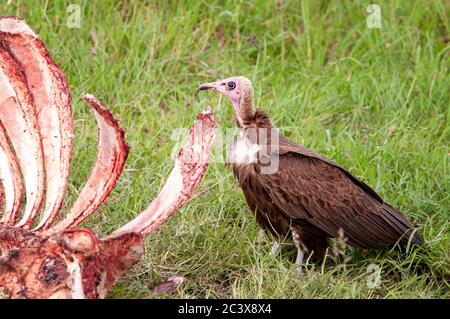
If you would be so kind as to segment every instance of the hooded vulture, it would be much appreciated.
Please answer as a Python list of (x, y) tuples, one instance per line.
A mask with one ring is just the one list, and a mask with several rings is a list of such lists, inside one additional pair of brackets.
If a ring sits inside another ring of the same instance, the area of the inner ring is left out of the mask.
[(198, 90), (214, 90), (226, 96), (231, 100), (236, 116), (236, 123), (240, 130), (240, 134), (232, 149), (231, 159), (226, 160), (232, 165), (234, 175), (238, 180), (250, 210), (255, 213), (257, 222), (261, 228), (271, 233), (276, 238), (272, 253), (277, 251), (278, 241), (291, 237), (297, 249), (296, 269), (300, 272), (304, 254), (308, 253), (320, 260), (324, 257), (328, 243), (328, 238), (340, 238), (343, 234), (351, 245), (365, 249), (370, 248), (392, 247), (397, 243), (404, 247), (409, 242), (418, 245), (422, 244), (421, 237), (402, 213), (388, 204), (369, 186), (333, 161), (323, 155), (291, 141), (280, 133), (272, 124), (266, 112), (253, 107), (253, 89), (251, 81), (245, 77), (239, 76), (200, 85)]

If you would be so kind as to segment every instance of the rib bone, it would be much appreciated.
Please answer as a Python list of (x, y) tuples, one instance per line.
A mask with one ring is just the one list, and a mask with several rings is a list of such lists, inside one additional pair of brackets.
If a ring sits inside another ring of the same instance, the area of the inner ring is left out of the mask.
[(0, 43), (0, 85), (2, 88), (0, 91), (0, 119), (10, 139), (17, 157), (22, 173), (24, 179), (27, 201), (22, 218), (17, 227), (29, 227), (40, 207), (44, 194), (44, 174), (42, 146), (35, 114), (32, 97), (28, 90), (27, 83), (21, 67), (9, 51), (9, 49)]
[(7, 225), (12, 225), (15, 221), (15, 219), (20, 208), (23, 190), (19, 168), (14, 154), (11, 148), (4, 129), (0, 123), (0, 177), (2, 181), (5, 201), (4, 214), (0, 222)]
[(154, 230), (169, 218), (168, 217), (183, 205), (190, 201), (193, 191), (200, 181), (208, 167), (208, 160), (210, 152), (215, 136), (215, 120), (209, 108), (197, 116), (197, 120), (189, 131), (188, 140), (177, 156), (174, 167), (166, 183), (159, 194), (143, 212), (133, 220), (116, 231), (111, 234), (112, 237), (123, 234), (127, 232), (134, 232), (142, 234), (148, 234)]
[[(46, 236), (18, 228), (0, 228), (0, 257), (0, 281), (0, 288), (4, 288), (11, 298), (104, 298), (113, 285), (117, 282), (130, 267), (137, 263), (144, 250), (143, 235), (148, 233), (164, 222), (173, 212), (192, 198), (192, 193), (206, 170), (209, 154), (215, 135), (215, 120), (210, 111), (207, 110), (200, 114), (190, 131), (188, 141), (178, 154), (174, 170), (157, 198), (130, 226), (126, 226), (101, 241), (88, 229), (65, 230)], [(99, 111), (99, 117), (111, 114)], [(144, 224), (140, 225), (135, 221), (140, 218)]]
[[(101, 240), (89, 229), (72, 229), (94, 212), (111, 192), (123, 169), (129, 150), (118, 122), (105, 106), (92, 95), (84, 95), (85, 99), (93, 110), (97, 120), (99, 142), (97, 158), (90, 176), (74, 205), (66, 217), (54, 227), (50, 227), (60, 208), (66, 187), (72, 151), (72, 116), (70, 108), (70, 92), (63, 74), (50, 58), (43, 44), (25, 22), (17, 18), (0, 17), (0, 157), (0, 173), (6, 197), (5, 211), (0, 228), (0, 291), (13, 298), (104, 298), (113, 285), (137, 262), (144, 251), (143, 235), (153, 231), (178, 209), (192, 198), (192, 194), (207, 169), (209, 155), (215, 135), (215, 120), (209, 108), (197, 116), (197, 120), (189, 132), (188, 141), (178, 154), (173, 171), (156, 199), (137, 218), (108, 237)], [(22, 189), (20, 172), (24, 179), (27, 204), (18, 228), (12, 225), (20, 204)], [(37, 213), (44, 196), (44, 183), (47, 196), (43, 216), (38, 226), (33, 231), (28, 229)], [(36, 102), (37, 116), (33, 107)]]
[(35, 229), (48, 228), (58, 212), (63, 200), (68, 179), (72, 152), (72, 135), (73, 129), (70, 102), (70, 93), (65, 76), (51, 58), (44, 45), (38, 37), (26, 24), (23, 20), (12, 17), (0, 18), (0, 40), (5, 44), (22, 67), (28, 83), (28, 87), (33, 98), (42, 141), (46, 179), (46, 192), (45, 205), (40, 222)]
[(103, 202), (110, 193), (120, 176), (129, 152), (129, 148), (124, 137), (124, 132), (120, 127), (118, 122), (105, 106), (89, 93), (83, 97), (93, 110), (99, 127), (98, 132), (99, 143), (96, 161), (92, 172), (87, 182), (69, 213), (64, 219), (49, 231), (56, 232), (75, 227), (93, 213)]

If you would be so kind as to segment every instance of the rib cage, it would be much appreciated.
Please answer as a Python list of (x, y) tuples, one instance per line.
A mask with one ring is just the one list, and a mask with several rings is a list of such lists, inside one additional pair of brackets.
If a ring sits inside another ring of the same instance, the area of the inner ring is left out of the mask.
[(0, 21), (0, 36), (1, 40), (10, 52), (21, 65), (21, 70), (27, 81), (29, 91), (34, 101), (35, 116), (41, 138), (43, 162), (45, 171), (45, 188), (47, 189), (42, 221), (37, 228), (48, 227), (56, 215), (62, 203), (68, 178), (72, 153), (72, 139), (73, 131), (72, 116), (70, 104), (71, 98), (66, 77), (50, 57), (44, 45), (34, 32), (22, 21), (14, 18), (5, 18)]
[[(4, 93), (0, 93), (0, 122), (5, 127), (15, 155), (10, 152), (6, 144), (1, 142), (3, 152), (9, 155), (13, 167), (15, 162), (19, 163), (26, 190), (26, 207), (19, 222), (15, 224), (16, 218), (8, 218), (8, 225), (28, 229), (33, 222), (39, 224), (33, 229), (39, 233), (43, 230), (52, 231), (51, 226), (59, 211), (65, 194), (72, 152), (72, 140), (73, 132), (70, 91), (65, 76), (51, 58), (37, 35), (21, 19), (10, 17), (0, 19), (0, 76), (0, 82)], [(76, 226), (94, 211), (107, 197), (121, 174), (129, 150), (124, 138), (124, 132), (119, 126), (118, 122), (104, 106), (99, 109), (100, 102), (90, 95), (84, 97), (94, 111), (99, 129), (99, 137), (101, 144), (92, 174), (71, 211), (56, 227), (54, 231), (61, 231), (67, 228)], [(45, 196), (45, 204), (40, 220), (36, 221), (41, 202)], [(10, 203), (4, 212), (5, 216), (15, 216)], [(11, 183), (18, 188), (16, 193), (20, 193), (21, 186), (17, 183)], [(11, 174), (17, 178), (17, 170), (10, 169)], [(106, 181), (101, 178), (100, 173), (105, 173)], [(35, 145), (32, 153), (28, 150)]]
[[(92, 109), (97, 121), (99, 142), (96, 160), (90, 176), (72, 208), (59, 222), (55, 222), (62, 207), (68, 179), (71, 159), (73, 130), (70, 91), (63, 73), (51, 58), (42, 42), (23, 20), (15, 17), (0, 17), (0, 175), (2, 183), (0, 201), (4, 206), (0, 222), (0, 290), (4, 288), (9, 296), (15, 298), (102, 298), (126, 270), (138, 261), (144, 250), (142, 236), (154, 230), (178, 209), (192, 198), (192, 193), (207, 170), (209, 153), (215, 136), (215, 120), (209, 108), (200, 114), (190, 131), (188, 140), (177, 156), (174, 170), (160, 194), (138, 217), (103, 240), (99, 240), (91, 230), (74, 228), (95, 212), (111, 192), (122, 172), (129, 150), (123, 131), (117, 120), (107, 108), (92, 95), (87, 94), (82, 97)], [(23, 201), (26, 205), (21, 217), (19, 208)]]

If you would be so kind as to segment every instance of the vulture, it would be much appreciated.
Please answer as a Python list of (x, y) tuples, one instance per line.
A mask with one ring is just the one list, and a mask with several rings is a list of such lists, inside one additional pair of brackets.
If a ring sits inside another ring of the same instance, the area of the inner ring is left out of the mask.
[[(193, 198), (193, 193), (207, 169), (209, 155), (215, 136), (215, 119), (209, 108), (200, 113), (187, 135), (187, 141), (175, 158), (174, 168), (160, 192), (147, 208), (134, 219), (101, 239), (90, 229), (78, 226), (94, 213), (110, 194), (123, 170), (129, 151), (124, 132), (118, 121), (105, 105), (92, 95), (86, 93), (83, 98), (92, 110), (98, 125), (98, 140), (97, 157), (89, 177), (74, 203), (65, 215), (61, 216), (68, 180), (72, 155), (73, 126), (71, 103), (71, 95), (65, 75), (50, 56), (42, 41), (22, 19), (14, 17), (0, 17), (0, 185), (0, 294), (12, 298), (104, 298), (113, 286), (140, 258), (144, 252), (144, 236), (154, 231), (182, 206)], [(182, 284), (178, 278), (175, 283)]]
[(251, 81), (247, 77), (239, 76), (200, 85), (197, 90), (214, 90), (228, 97), (232, 104), (236, 115), (236, 122), (240, 133), (230, 152), (226, 163), (232, 165), (234, 175), (238, 180), (246, 201), (251, 211), (255, 213), (256, 221), (262, 229), (272, 234), (275, 238), (272, 254), (278, 251), (278, 241), (291, 238), (297, 249), (296, 269), (300, 274), (305, 252), (321, 261), (326, 252), (330, 238), (340, 238), (345, 237), (348, 244), (364, 249), (373, 248), (391, 247), (399, 243), (402, 247), (410, 243), (421, 246), (422, 239), (402, 213), (387, 203), (370, 187), (347, 170), (323, 155), (293, 142), (281, 134), (272, 124), (267, 113), (253, 106), (253, 89)]

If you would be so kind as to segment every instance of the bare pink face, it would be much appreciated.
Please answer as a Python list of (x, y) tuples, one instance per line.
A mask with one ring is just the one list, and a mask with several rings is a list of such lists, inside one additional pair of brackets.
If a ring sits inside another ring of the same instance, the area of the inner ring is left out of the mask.
[(242, 88), (244, 79), (250, 81), (243, 77), (231, 77), (225, 79), (214, 82), (208, 83), (204, 83), (199, 86), (198, 90), (206, 90), (210, 89), (215, 90), (222, 94), (226, 96), (230, 99), (232, 103), (237, 116), (240, 117), (240, 104), (242, 93)]

